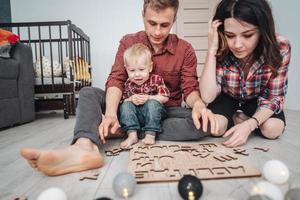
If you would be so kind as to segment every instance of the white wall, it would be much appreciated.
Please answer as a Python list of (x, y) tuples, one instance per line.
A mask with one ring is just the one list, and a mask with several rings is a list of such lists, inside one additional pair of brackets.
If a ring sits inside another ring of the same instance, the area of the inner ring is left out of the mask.
[[(11, 0), (12, 18), (12, 22), (37, 21), (64, 20), (70, 19), (75, 24), (84, 30), (91, 39), (91, 45), (93, 73), (93, 84), (94, 86), (103, 88), (106, 79), (111, 68), (118, 45), (119, 40), (124, 34), (134, 32), (143, 29), (141, 12), (143, 1), (141, 0), (75, 0)], [(296, 0), (270, 0), (274, 11), (278, 32), (284, 35), (290, 40), (292, 47), (292, 57), (289, 70), (289, 85), (285, 108), (296, 110), (300, 110), (300, 88), (300, 34), (300, 22), (298, 14), (300, 5), (300, 1)]]
[(135, 32), (143, 29), (143, 26), (141, 14), (143, 1), (131, 0), (58, 0), (11, 0), (12, 20), (13, 22), (46, 21), (55, 21), (70, 20), (84, 31), (91, 38), (91, 61), (93, 69), (93, 86), (104, 88), (105, 81), (110, 71), (119, 42), (119, 41), (124, 34)]
[(277, 27), (277, 32), (278, 32), (288, 38), (291, 44), (292, 48), (292, 55), (288, 73), (289, 77), (289, 81), (287, 97), (285, 105), (285, 108), (290, 109), (296, 110), (300, 111), (300, 51), (300, 26), (299, 13), (300, 1), (296, 0), (288, 0), (284, 1), (280, 0), (270, 0), (273, 10), (273, 14), (274, 14)]

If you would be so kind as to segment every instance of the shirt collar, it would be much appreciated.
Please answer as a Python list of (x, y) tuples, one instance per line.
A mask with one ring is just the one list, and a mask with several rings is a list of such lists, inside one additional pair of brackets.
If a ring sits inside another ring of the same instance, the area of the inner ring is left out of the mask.
[(265, 60), (263, 56), (259, 56), (261, 57), (251, 65), (253, 66), (251, 67), (253, 71), (255, 71), (261, 67), (265, 64)]
[[(229, 67), (233, 66), (236, 67), (240, 67), (241, 63), (234, 55), (230, 53), (227, 57), (226, 55), (226, 57), (222, 63), (223, 66)], [(252, 64), (251, 68), (249, 68), (253, 71), (255, 71), (262, 66), (265, 62), (265, 60), (263, 56), (260, 56), (260, 58)]]
[[(156, 54), (166, 53), (164, 52), (168, 51), (171, 54), (175, 55), (175, 43), (177, 42), (176, 37), (174, 34), (169, 34), (168, 37), (167, 37), (165, 42), (161, 51)], [(148, 42), (147, 43), (148, 48), (150, 48), (153, 53), (154, 51), (154, 50), (151, 44), (145, 31), (144, 30), (143, 39)]]

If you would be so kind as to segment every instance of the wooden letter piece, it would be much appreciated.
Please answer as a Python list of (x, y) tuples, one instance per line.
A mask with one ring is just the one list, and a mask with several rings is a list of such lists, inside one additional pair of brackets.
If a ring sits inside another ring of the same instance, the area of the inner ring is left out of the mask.
[(87, 179), (92, 180), (97, 180), (99, 175), (99, 173), (98, 172), (94, 172), (96, 173), (92, 173), (91, 175), (86, 175), (80, 178), (80, 181)]
[(250, 154), (248, 153), (247, 153), (245, 149), (234, 148), (233, 150), (235, 154), (239, 154), (247, 156)]
[(16, 197), (12, 200), (28, 200), (27, 197)]
[(268, 152), (270, 149), (270, 148), (256, 147), (254, 147), (254, 149), (259, 150), (264, 152)]

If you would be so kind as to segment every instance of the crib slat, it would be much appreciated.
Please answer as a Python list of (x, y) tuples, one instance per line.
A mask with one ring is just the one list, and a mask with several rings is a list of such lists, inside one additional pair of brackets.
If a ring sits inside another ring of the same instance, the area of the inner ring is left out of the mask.
[(53, 62), (53, 55), (52, 51), (53, 53), (52, 44), (52, 39), (51, 26), (48, 26), (49, 30), (49, 43), (50, 47), (49, 45), (50, 49), (50, 58), (51, 74), (52, 91), (54, 88), (54, 72), (53, 67), (54, 69)]
[[(39, 76), (37, 77), (40, 85), (35, 85), (35, 89), (36, 93), (60, 93), (70, 95), (67, 102), (70, 107), (67, 114), (75, 114), (75, 91), (77, 91), (83, 87), (91, 84), (87, 80), (90, 74), (87, 76), (86, 72), (91, 70), (87, 67), (91, 64), (90, 45), (90, 39), (83, 31), (69, 21), (32, 22), (10, 23), (0, 23), (0, 27), (11, 27), (11, 30), (17, 33), (20, 37), (20, 42), (27, 44), (32, 47), (36, 67), (40, 66), (37, 72)], [(67, 81), (65, 71), (66, 67), (64, 61), (68, 57), (70, 62), (73, 61), (73, 66), (69, 65), (70, 77)], [(55, 66), (57, 59), (60, 66), (58, 70), (62, 74), (59, 78), (59, 83), (56, 81), (58, 80)], [(46, 69), (43, 65), (43, 56), (46, 64), (48, 58), (50, 68)], [(76, 80), (74, 76), (77, 72), (81, 74), (80, 80)], [(52, 99), (57, 102), (58, 99)]]
[(65, 64), (63, 59), (62, 44), (62, 31), (61, 27), (62, 28), (60, 24), (59, 26), (59, 47), (58, 51), (59, 49), (59, 53), (58, 56), (59, 54), (59, 59), (61, 64), (62, 84), (65, 85), (64, 82), (64, 68), (65, 68), (64, 64)]
[(42, 50), (41, 35), (41, 28), (42, 27), (38, 26), (38, 33), (39, 45), (39, 49), (40, 63), (41, 77), (42, 89), (44, 85), (44, 78), (43, 69), (42, 65), (43, 67), (42, 58), (42, 54), (43, 48)]

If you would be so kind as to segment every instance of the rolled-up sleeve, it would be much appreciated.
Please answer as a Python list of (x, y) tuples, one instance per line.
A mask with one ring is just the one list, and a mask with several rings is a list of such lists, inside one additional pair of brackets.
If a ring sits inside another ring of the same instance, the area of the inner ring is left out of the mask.
[(223, 69), (221, 65), (219, 64), (217, 64), (216, 69), (216, 78), (217, 90), (217, 94), (220, 94), (221, 93), (222, 85), (223, 73)]
[(106, 89), (110, 87), (116, 87), (120, 89), (122, 92), (124, 89), (124, 85), (128, 77), (124, 66), (123, 57), (124, 52), (126, 49), (126, 37), (123, 37), (120, 41), (120, 42), (117, 53), (115, 59), (115, 60), (108, 78), (105, 85)]
[(181, 86), (183, 93), (185, 101), (186, 99), (191, 92), (195, 91), (199, 91), (199, 83), (197, 79), (197, 73), (196, 69), (197, 65), (197, 60), (195, 52), (192, 46), (189, 44), (186, 49), (185, 52), (184, 58), (181, 75)]
[(162, 77), (161, 76), (157, 76), (156, 83), (158, 86), (158, 95), (164, 96), (166, 97), (170, 97), (170, 92), (168, 88), (166, 86)]
[(283, 58), (281, 67), (279, 68), (277, 72), (277, 76), (271, 78), (266, 89), (265, 91), (264, 89), (263, 95), (258, 98), (258, 107), (262, 107), (267, 108), (271, 110), (275, 113), (279, 113), (283, 110), (284, 104), (285, 96), (287, 92), (288, 82), (288, 75), (287, 75), (289, 63), (290, 63), (291, 52), (291, 48), (289, 43), (287, 40), (283, 40), (279, 42), (280, 46), (280, 50), (282, 57)]

